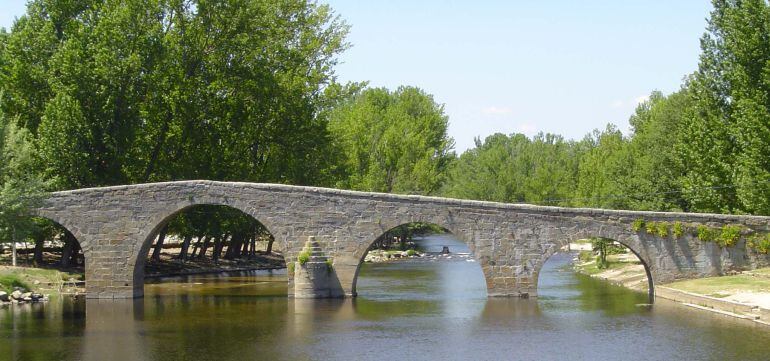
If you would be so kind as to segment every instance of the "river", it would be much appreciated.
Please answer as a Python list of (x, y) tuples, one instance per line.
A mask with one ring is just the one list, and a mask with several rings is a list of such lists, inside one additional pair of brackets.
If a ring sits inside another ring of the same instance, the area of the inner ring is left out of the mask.
[(364, 265), (358, 283), (359, 298), (349, 300), (299, 300), (286, 298), (285, 272), (257, 272), (235, 276), (197, 276), (164, 279), (145, 285), (145, 299), (121, 301), (54, 300), (49, 303), (0, 308), (0, 360), (375, 360), (390, 359), (415, 360), (588, 360), (607, 359), (644, 360), (770, 360), (770, 328), (706, 313), (659, 299), (652, 308), (645, 305), (647, 294), (634, 292), (571, 272), (571, 254), (555, 254), (541, 271), (538, 299), (487, 299), (481, 267), (463, 254), (468, 252), (464, 245), (448, 235), (433, 235), (420, 242), (430, 252), (448, 244), (451, 256)]

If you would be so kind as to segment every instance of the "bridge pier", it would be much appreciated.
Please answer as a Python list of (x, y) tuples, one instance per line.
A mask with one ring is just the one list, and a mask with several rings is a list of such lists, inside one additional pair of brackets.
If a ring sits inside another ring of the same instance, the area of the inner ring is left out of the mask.
[(327, 256), (314, 236), (310, 236), (298, 256), (297, 261), (293, 261), (290, 271), (293, 275), (293, 293), (290, 295), (296, 298), (340, 298), (345, 297), (345, 293), (334, 269), (333, 260)]

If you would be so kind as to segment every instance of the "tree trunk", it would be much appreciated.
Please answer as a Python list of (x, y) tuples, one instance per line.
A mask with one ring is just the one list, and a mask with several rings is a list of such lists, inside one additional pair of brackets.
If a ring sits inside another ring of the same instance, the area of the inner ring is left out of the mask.
[(60, 267), (67, 268), (71, 266), (72, 255), (74, 250), (76, 241), (72, 235), (68, 232), (65, 232), (63, 237), (64, 239), (64, 244), (62, 252), (62, 257), (60, 263)]
[(43, 252), (45, 237), (42, 233), (36, 237), (35, 240), (34, 255), (33, 259), (34, 265), (39, 266), (43, 265)]
[(193, 237), (192, 235), (187, 235), (183, 237), (183, 242), (180, 253), (178, 257), (180, 260), (184, 261), (187, 259), (187, 255), (190, 243)]
[(15, 226), (12, 226), (12, 235), (11, 239), (12, 247), (12, 266), (17, 266), (17, 256), (16, 241), (16, 237)]
[(160, 256), (163, 246), (164, 241), (167, 233), (168, 227), (168, 225), (165, 225), (161, 230), (159, 234), (158, 239), (154, 248), (153, 251), (151, 259), (155, 261), (159, 261), (160, 260)]
[(249, 248), (252, 243), (253, 237), (253, 235), (247, 238), (245, 242), (243, 242), (240, 254), (241, 257), (250, 255), (249, 254)]
[(218, 261), (221, 255), (222, 250), (227, 240), (230, 236), (226, 234), (222, 237), (215, 240), (215, 244), (213, 253), (212, 257), (215, 262)]
[(235, 258), (240, 251), (240, 246), (244, 236), (240, 233), (235, 233), (232, 238), (229, 245), (224, 257), (226, 259), (231, 259)]
[(266, 249), (265, 254), (272, 254), (272, 250), (273, 246), (274, 238), (273, 236), (269, 236), (268, 239), (268, 244)]
[(210, 240), (213, 237), (208, 236), (204, 238), (204, 241), (201, 247), (197, 256), (199, 259), (204, 257), (206, 253), (209, 246)]

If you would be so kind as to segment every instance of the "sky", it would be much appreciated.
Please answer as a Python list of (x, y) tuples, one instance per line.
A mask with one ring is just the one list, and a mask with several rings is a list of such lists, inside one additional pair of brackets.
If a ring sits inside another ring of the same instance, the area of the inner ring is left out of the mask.
[[(483, 138), (494, 133), (523, 133), (529, 136), (542, 132), (561, 134), (569, 139), (580, 139), (594, 129), (603, 129), (610, 122), (629, 134), (628, 119), (638, 104), (654, 90), (670, 93), (678, 90), (684, 77), (697, 69), (700, 38), (704, 31), (711, 6), (709, 0), (623, 0), (485, 1), (391, 0), (387, 1), (327, 0), (332, 9), (351, 27), (348, 40), (352, 47), (342, 54), (336, 72), (339, 81), (368, 81), (370, 86), (394, 89), (402, 85), (416, 86), (433, 95), (435, 101), (443, 105), (450, 122), (449, 135), (455, 139), (458, 153), (473, 147), (475, 137)], [(15, 18), (24, 14), (26, 0), (0, 0), (0, 27), (10, 28)]]

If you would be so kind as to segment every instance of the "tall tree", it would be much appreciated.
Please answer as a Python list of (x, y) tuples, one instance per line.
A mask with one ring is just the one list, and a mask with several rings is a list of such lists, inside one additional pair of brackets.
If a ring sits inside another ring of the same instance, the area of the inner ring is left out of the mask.
[(438, 190), (444, 181), (445, 171), (454, 156), (453, 148), (454, 142), (447, 134), (448, 120), (441, 105), (437, 104), (430, 95), (415, 87), (401, 87), (392, 92), (383, 88), (366, 89), (355, 95), (332, 111), (329, 116), (329, 129), (343, 155), (343, 176), (336, 186), (361, 190), (404, 193), (432, 194)]
[(31, 215), (31, 209), (39, 205), (45, 195), (44, 189), (48, 186), (41, 176), (35, 172), (34, 156), (35, 152), (30, 135), (27, 131), (7, 121), (0, 111), (0, 242), (11, 242), (13, 253), (12, 257), (14, 267), (16, 263), (16, 243), (24, 240), (36, 230), (36, 225)]
[(683, 181), (686, 197), (695, 210), (723, 212), (745, 212), (757, 214), (770, 214), (770, 146), (770, 5), (764, 0), (714, 0), (707, 30), (701, 40), (702, 52), (698, 71), (693, 76), (690, 86), (694, 102), (687, 114), (682, 139), (681, 153), (688, 165)]

